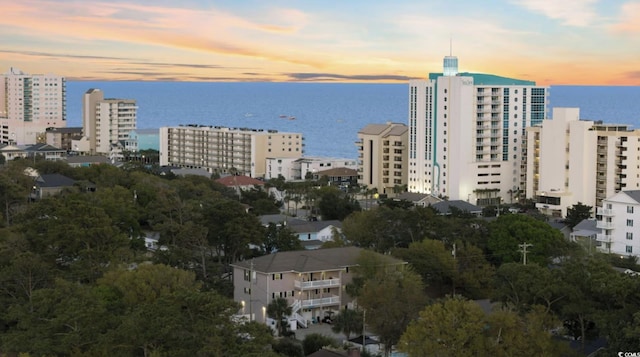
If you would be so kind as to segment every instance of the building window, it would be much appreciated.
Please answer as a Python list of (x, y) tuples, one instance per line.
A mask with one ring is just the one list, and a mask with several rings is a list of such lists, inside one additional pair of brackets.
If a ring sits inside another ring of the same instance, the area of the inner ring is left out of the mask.
[(250, 281), (251, 277), (251, 271), (245, 269), (244, 272), (244, 280), (246, 281)]
[(282, 278), (282, 273), (275, 273), (277, 274), (272, 274), (272, 280), (281, 280)]
[(632, 246), (626, 246), (626, 253), (633, 253)]
[(631, 227), (633, 227), (633, 220), (631, 219), (627, 219), (626, 226)]
[(633, 233), (631, 232), (626, 232), (626, 239), (628, 240), (632, 240), (633, 238)]
[(627, 213), (634, 213), (634, 207), (632, 206), (627, 206)]
[(247, 294), (251, 294), (251, 288), (247, 287), (244, 287), (244, 293)]

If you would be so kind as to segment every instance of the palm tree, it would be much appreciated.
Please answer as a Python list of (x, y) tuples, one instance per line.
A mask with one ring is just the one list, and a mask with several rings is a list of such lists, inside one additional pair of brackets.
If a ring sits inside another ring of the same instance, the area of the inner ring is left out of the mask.
[(363, 331), (363, 314), (359, 311), (351, 309), (345, 309), (333, 318), (331, 328), (333, 332), (338, 333), (343, 333), (348, 341), (352, 333), (357, 333)]
[(267, 316), (275, 320), (276, 322), (276, 328), (280, 336), (284, 335), (288, 329), (288, 325), (283, 323), (283, 319), (288, 316), (292, 314), (292, 307), (288, 303), (286, 299), (281, 297), (277, 297), (269, 303), (266, 310)]

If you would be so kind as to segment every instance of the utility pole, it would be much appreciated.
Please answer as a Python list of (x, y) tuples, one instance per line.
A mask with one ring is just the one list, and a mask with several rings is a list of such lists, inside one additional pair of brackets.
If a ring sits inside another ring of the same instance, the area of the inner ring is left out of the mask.
[(453, 296), (455, 297), (456, 292), (455, 289), (455, 285), (456, 281), (455, 280), (455, 276), (456, 276), (458, 271), (457, 267), (456, 254), (456, 245), (457, 244), (453, 243), (452, 254), (454, 262), (454, 270), (452, 282), (453, 288)]
[(366, 336), (365, 332), (366, 332), (365, 326), (366, 314), (366, 309), (363, 309), (363, 327), (362, 334), (363, 338), (362, 347), (362, 351), (364, 354), (366, 343)]
[(527, 261), (527, 248), (534, 246), (531, 244), (529, 244), (525, 242), (523, 244), (519, 244), (520, 250), (519, 248), (519, 252), (523, 253), (523, 265), (526, 265)]
[(249, 301), (249, 311), (250, 315), (249, 320), (250, 322), (253, 321), (253, 316), (252, 301), (253, 288), (254, 268), (254, 261), (252, 258), (250, 265), (250, 287), (249, 292), (250, 296)]

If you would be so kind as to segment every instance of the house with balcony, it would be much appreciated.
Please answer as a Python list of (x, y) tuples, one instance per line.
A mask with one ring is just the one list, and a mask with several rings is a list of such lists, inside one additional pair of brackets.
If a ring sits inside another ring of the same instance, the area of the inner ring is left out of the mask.
[(596, 227), (601, 230), (597, 234), (596, 239), (599, 245), (598, 249), (603, 252), (623, 256), (638, 256), (640, 252), (640, 190), (628, 190), (619, 192), (603, 200), (601, 207), (598, 207), (596, 212), (597, 220)]
[[(293, 310), (289, 320), (292, 327), (306, 327), (322, 318), (328, 312), (353, 307), (353, 301), (344, 288), (352, 281), (355, 267), (362, 248), (352, 247), (335, 248), (313, 250), (278, 252), (249, 260), (237, 262), (231, 265), (233, 269), (234, 299), (242, 306), (238, 314), (246, 316), (253, 321), (268, 323), (267, 308), (270, 302), (279, 297), (287, 299)], [(390, 264), (407, 264), (390, 257)]]
[(52, 146), (51, 145), (39, 143), (40, 144), (26, 145), (0, 145), (0, 154), (4, 156), (6, 161), (10, 161), (18, 158), (31, 159), (35, 160), (36, 158), (50, 161), (63, 160), (66, 156), (66, 151)]

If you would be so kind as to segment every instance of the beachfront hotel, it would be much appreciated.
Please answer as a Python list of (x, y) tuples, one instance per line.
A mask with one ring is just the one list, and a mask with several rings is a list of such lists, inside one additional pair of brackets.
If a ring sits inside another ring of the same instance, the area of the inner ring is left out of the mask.
[(186, 168), (204, 169), (211, 173), (228, 173), (239, 174), (254, 177), (264, 177), (266, 173), (266, 159), (271, 157), (286, 158), (299, 158), (303, 153), (303, 137), (301, 133), (289, 133), (270, 130), (200, 125), (194, 124), (160, 128), (160, 166), (168, 165)]
[(6, 74), (0, 74), (0, 143), (5, 144), (23, 145), (41, 143), (45, 142), (44, 134), (48, 127), (66, 127), (66, 82), (63, 77), (51, 74), (28, 74), (12, 67)]
[(526, 180), (524, 141), (526, 128), (540, 123), (546, 118), (548, 87), (536, 86), (535, 82), (486, 74), (458, 72), (458, 58), (452, 56), (445, 56), (443, 73), (430, 73), (428, 79), (409, 80), (409, 106), (408, 191), (446, 197), (452, 200), (464, 200), (479, 205), (493, 205), (516, 200), (523, 191)]
[(389, 122), (385, 124), (370, 124), (361, 129), (358, 133), (358, 140), (356, 144), (358, 151), (358, 184), (369, 189), (376, 189), (379, 194), (390, 194), (404, 191), (407, 183), (407, 173), (408, 169), (407, 160), (408, 128), (405, 124)]

